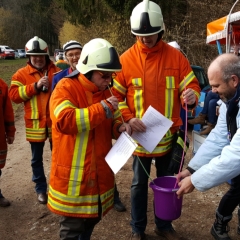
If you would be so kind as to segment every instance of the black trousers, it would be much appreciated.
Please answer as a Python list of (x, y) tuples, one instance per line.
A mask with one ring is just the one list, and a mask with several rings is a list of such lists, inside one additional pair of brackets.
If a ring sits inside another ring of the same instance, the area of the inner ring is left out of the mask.
[(240, 175), (238, 175), (238, 176), (232, 179), (231, 182), (230, 188), (227, 192), (222, 198), (219, 204), (218, 211), (223, 217), (229, 216), (233, 214), (232, 213), (239, 204), (240, 202)]

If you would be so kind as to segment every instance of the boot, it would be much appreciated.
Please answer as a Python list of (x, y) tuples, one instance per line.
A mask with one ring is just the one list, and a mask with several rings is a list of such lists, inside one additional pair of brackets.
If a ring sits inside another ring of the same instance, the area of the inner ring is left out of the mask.
[(237, 232), (240, 236), (240, 207), (239, 205), (238, 212), (238, 227)]
[(218, 213), (218, 210), (216, 213), (216, 218), (214, 223), (211, 229), (211, 233), (215, 240), (231, 240), (231, 239), (228, 234), (228, 233), (230, 230), (229, 225), (228, 227), (228, 222), (232, 219), (232, 215), (224, 217)]
[(208, 122), (207, 124), (207, 128), (206, 128), (201, 131), (200, 130), (200, 135), (206, 135), (210, 133), (211, 131), (215, 126), (215, 124), (212, 124)]
[(201, 124), (201, 125), (205, 124), (205, 122), (207, 115), (205, 114), (199, 113), (199, 114), (196, 118), (189, 120), (188, 119), (188, 123), (193, 125), (196, 124)]

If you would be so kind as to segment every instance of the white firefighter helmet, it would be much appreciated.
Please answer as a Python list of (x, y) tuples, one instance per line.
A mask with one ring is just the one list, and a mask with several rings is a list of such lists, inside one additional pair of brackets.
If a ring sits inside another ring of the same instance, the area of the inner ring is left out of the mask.
[(159, 32), (164, 31), (164, 25), (162, 13), (161, 9), (158, 4), (148, 0), (144, 0), (140, 3), (133, 9), (132, 14), (130, 18), (131, 27), (131, 31), (134, 35), (143, 36), (147, 36), (159, 33)]
[(64, 52), (65, 52), (71, 49), (81, 49), (83, 48), (81, 44), (78, 42), (74, 40), (71, 40), (67, 42), (63, 45), (63, 48)]
[(114, 47), (106, 40), (101, 38), (97, 38), (92, 40), (91, 40), (83, 46), (83, 47), (80, 58), (76, 67), (79, 72), (83, 74), (85, 74), (89, 72), (89, 71), (96, 70), (112, 72), (117, 72), (121, 71), (121, 65), (120, 63), (118, 54)]
[(181, 50), (179, 44), (175, 41), (171, 41), (173, 42), (169, 42), (168, 44), (173, 47), (179, 50)]
[(37, 36), (35, 36), (27, 42), (25, 46), (26, 54), (27, 55), (49, 55), (48, 46), (46, 42)]

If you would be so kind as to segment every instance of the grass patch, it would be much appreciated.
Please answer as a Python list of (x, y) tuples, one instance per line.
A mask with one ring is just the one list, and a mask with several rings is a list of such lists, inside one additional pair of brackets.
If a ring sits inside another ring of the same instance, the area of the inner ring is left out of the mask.
[(8, 85), (9, 86), (10, 86), (11, 80), (14, 73), (19, 69), (25, 66), (26, 66), (26, 62), (28, 61), (28, 58), (22, 58), (20, 59), (0, 59), (0, 78), (4, 80)]
[[(0, 78), (4, 80), (8, 85), (9, 86), (10, 86), (11, 80), (14, 73), (19, 69), (25, 66), (26, 66), (26, 62), (28, 61), (28, 58), (22, 58), (20, 59), (0, 59)], [(23, 105), (21, 104), (16, 104), (12, 102), (12, 105), (15, 112), (18, 108), (19, 107)]]

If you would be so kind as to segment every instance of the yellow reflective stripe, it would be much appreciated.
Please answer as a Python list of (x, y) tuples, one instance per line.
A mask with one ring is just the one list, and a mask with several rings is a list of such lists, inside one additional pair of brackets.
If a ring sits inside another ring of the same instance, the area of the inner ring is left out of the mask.
[(198, 98), (199, 100), (200, 96), (200, 95), (197, 91), (193, 90), (195, 94)]
[(178, 137), (177, 142), (184, 150), (185, 153), (186, 152), (187, 152), (188, 149), (186, 145), (185, 148), (185, 150), (184, 147), (184, 140), (180, 137)]
[(90, 130), (89, 113), (89, 112), (87, 108), (84, 108), (80, 109), (75, 109), (76, 117), (76, 123), (78, 130), (78, 132), (83, 132), (89, 130)]
[(61, 111), (62, 111), (67, 108), (75, 108), (77, 107), (73, 105), (69, 100), (66, 100), (62, 102), (55, 108), (54, 113), (55, 117), (57, 118)]
[(17, 85), (18, 87), (18, 91), (19, 95), (23, 100), (24, 101), (29, 100), (31, 97), (28, 96), (26, 92), (26, 85), (23, 85), (21, 82), (17, 81), (13, 81), (12, 79), (11, 83), (11, 87), (13, 85)]
[(113, 82), (113, 88), (114, 88), (121, 93), (121, 94), (126, 95), (127, 89), (124, 87), (118, 82), (114, 79)]
[(32, 128), (26, 128), (26, 132), (28, 132), (32, 134), (41, 134), (45, 133), (45, 128), (40, 128), (36, 129)]
[(175, 82), (175, 78), (171, 76), (167, 76), (169, 77), (166, 77), (166, 81), (165, 98), (165, 114), (164, 112), (165, 117), (166, 117), (171, 120), (172, 119), (172, 115), (174, 102), (174, 96)]
[(67, 195), (53, 189), (51, 185), (49, 185), (49, 192), (51, 196), (57, 200), (68, 203), (73, 204), (95, 203), (93, 202), (97, 203), (98, 201), (98, 194), (92, 195), (79, 196), (81, 195), (79, 193), (77, 196)]
[(37, 112), (39, 112), (37, 104), (37, 98), (38, 97), (34, 96), (30, 99), (31, 113), (31, 119), (35, 119), (35, 120), (39, 118), (39, 113)]
[(17, 85), (19, 87), (24, 86), (21, 82), (13, 80), (11, 82), (11, 87), (13, 85)]
[(136, 117), (141, 119), (143, 114), (144, 109), (143, 108), (143, 91), (141, 87), (142, 87), (142, 79), (140, 78), (134, 78), (136, 79), (132, 79), (132, 82), (133, 86), (140, 87), (138, 90), (137, 87), (134, 91), (134, 106), (136, 113)]
[[(27, 139), (38, 140), (45, 140), (46, 138), (45, 128), (35, 129), (37, 128), (26, 128), (26, 135)], [(37, 119), (36, 121), (38, 121)]]
[[(72, 196), (63, 194), (53, 189), (51, 185), (49, 185), (49, 187), (48, 204), (54, 209), (63, 212), (77, 214), (87, 214), (89, 215), (98, 213), (98, 201), (99, 195), (97, 194), (93, 195), (79, 196)], [(107, 209), (112, 206), (113, 202), (113, 189), (112, 189), (105, 193), (100, 196), (101, 202), (105, 202), (102, 205), (103, 212)], [(73, 204), (75, 205), (69, 205), (69, 203)], [(82, 207), (83, 204), (87, 204), (83, 206)], [(109, 198), (107, 202), (106, 200)], [(81, 204), (81, 206), (78, 205)]]
[(114, 119), (116, 119), (120, 117), (121, 117), (121, 114), (118, 108), (114, 113)]
[(143, 87), (142, 86), (142, 79), (140, 78), (136, 78), (132, 79), (132, 82), (133, 86)]
[(46, 139), (46, 135), (40, 135), (42, 136), (36, 135), (26, 134), (26, 138), (28, 139), (35, 140), (45, 140)]
[[(164, 153), (165, 152), (169, 150), (170, 148), (171, 150), (172, 144), (172, 140), (174, 135), (169, 131), (167, 132), (167, 136), (164, 136), (164, 137), (158, 144), (154, 150), (151, 154)], [(138, 146), (135, 151), (135, 152), (140, 153), (148, 153), (150, 154), (144, 147), (138, 145)]]
[(84, 163), (89, 135), (89, 132), (85, 132), (87, 131), (77, 134), (77, 135), (74, 148), (74, 152), (72, 162), (72, 166), (70, 174), (70, 179), (68, 189), (68, 195), (72, 195), (76, 196), (80, 194), (80, 185), (82, 181), (84, 168)]
[(179, 86), (179, 90), (181, 93), (184, 89), (186, 85), (187, 86), (195, 77), (194, 73), (193, 72), (192, 70), (186, 77), (185, 75), (185, 78), (180, 82)]
[(167, 76), (166, 79), (166, 87), (169, 88), (176, 88), (175, 85), (175, 78), (172, 76)]
[[(95, 203), (95, 205), (88, 206), (88, 205), (81, 206), (77, 205), (71, 206), (73, 205), (64, 204), (55, 200), (54, 197), (53, 199), (49, 193), (48, 198), (48, 204), (54, 209), (62, 212), (76, 214), (88, 214), (86, 215), (97, 214), (98, 212), (98, 197), (97, 195), (97, 200)], [(79, 201), (80, 204), (80, 202), (79, 200), (83, 197), (79, 196), (78, 197), (74, 199)], [(89, 197), (91, 197), (90, 195)], [(74, 203), (76, 203), (75, 201)], [(61, 202), (61, 199), (60, 200)]]
[(144, 147), (140, 146), (138, 146), (135, 150), (136, 153), (152, 154), (156, 154), (163, 153), (167, 152), (170, 148), (171, 150), (172, 144), (169, 144), (165, 146), (158, 146), (152, 151), (154, 152), (149, 153)]
[(128, 107), (125, 101), (123, 102), (119, 102), (119, 106), (118, 104), (119, 110), (122, 110), (128, 108)]

